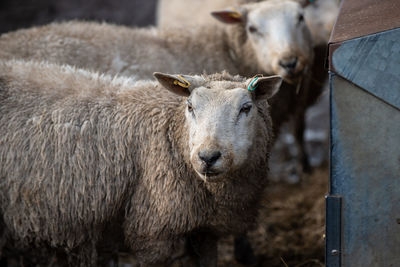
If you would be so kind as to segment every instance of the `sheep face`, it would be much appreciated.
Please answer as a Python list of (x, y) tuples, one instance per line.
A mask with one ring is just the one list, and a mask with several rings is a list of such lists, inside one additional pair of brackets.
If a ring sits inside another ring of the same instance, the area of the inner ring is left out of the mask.
[(266, 73), (272, 73), (280, 75), (287, 80), (294, 80), (307, 70), (308, 66), (313, 61), (312, 38), (303, 16), (304, 10), (302, 6), (297, 2), (289, 0), (282, 0), (276, 1), (272, 0), (240, 6), (234, 11), (229, 11), (213, 12), (214, 17), (217, 17), (220, 21), (239, 24), (241, 27), (245, 27), (246, 35), (257, 62), (254, 62)]
[[(257, 78), (252, 84), (252, 79), (242, 82), (222, 80), (211, 80), (198, 76), (160, 76), (163, 74), (155, 74), (156, 78), (170, 91), (187, 97), (185, 101), (185, 108), (186, 126), (188, 130), (188, 146), (190, 157), (190, 162), (198, 176), (206, 181), (218, 181), (225, 177), (229, 177), (228, 173), (233, 171), (245, 164), (251, 147), (255, 138), (257, 126), (260, 122), (259, 113), (257, 107), (257, 101), (268, 98), (275, 94), (279, 88), (282, 79), (278, 76)], [(189, 85), (188, 88), (183, 88), (179, 85)], [(256, 90), (248, 91), (248, 86)]]
[(193, 92), (187, 100), (186, 118), (189, 131), (189, 139), (190, 159), (194, 168), (201, 178), (211, 181), (230, 170), (240, 167), (246, 160), (248, 151), (253, 142), (255, 131), (257, 112), (255, 105), (252, 100), (250, 93), (241, 86), (236, 86), (229, 90), (224, 90), (216, 81), (211, 88), (200, 87), (193, 91)]

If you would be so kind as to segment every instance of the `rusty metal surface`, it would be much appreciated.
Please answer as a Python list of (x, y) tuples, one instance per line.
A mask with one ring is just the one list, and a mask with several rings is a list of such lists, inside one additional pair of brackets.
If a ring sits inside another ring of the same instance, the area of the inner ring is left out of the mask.
[(400, 27), (400, 0), (342, 0), (339, 14), (331, 36), (330, 43), (335, 43), (359, 37)]
[[(341, 266), (351, 267), (368, 266), (400, 266), (400, 139), (400, 111), (379, 98), (369, 93), (337, 75), (333, 75), (331, 81), (331, 172), (330, 195), (342, 196), (342, 231), (341, 235), (342, 245), (340, 253), (341, 257)], [(396, 88), (396, 92), (400, 96), (400, 88)], [(327, 262), (327, 266), (331, 266), (331, 262)], [(327, 236), (328, 241), (332, 236)]]

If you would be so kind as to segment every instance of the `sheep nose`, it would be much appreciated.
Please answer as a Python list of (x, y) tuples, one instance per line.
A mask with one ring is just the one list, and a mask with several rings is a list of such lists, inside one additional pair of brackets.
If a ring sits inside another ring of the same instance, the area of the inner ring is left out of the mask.
[(283, 67), (286, 71), (291, 72), (293, 72), (296, 68), (298, 60), (298, 58), (297, 57), (293, 57), (291, 58), (290, 58), (282, 60), (279, 61), (279, 65)]
[(207, 151), (203, 150), (198, 153), (199, 158), (208, 166), (206, 167), (210, 167), (215, 164), (217, 160), (221, 157), (221, 153), (218, 151)]

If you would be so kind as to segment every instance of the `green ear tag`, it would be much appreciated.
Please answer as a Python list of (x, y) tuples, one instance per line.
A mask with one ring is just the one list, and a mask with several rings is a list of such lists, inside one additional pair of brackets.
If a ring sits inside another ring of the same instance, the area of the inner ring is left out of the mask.
[(256, 82), (257, 81), (259, 77), (255, 77), (254, 79), (249, 85), (247, 89), (249, 90), (247, 91), (254, 91), (258, 86), (258, 85), (254, 87), (253, 86), (254, 82)]

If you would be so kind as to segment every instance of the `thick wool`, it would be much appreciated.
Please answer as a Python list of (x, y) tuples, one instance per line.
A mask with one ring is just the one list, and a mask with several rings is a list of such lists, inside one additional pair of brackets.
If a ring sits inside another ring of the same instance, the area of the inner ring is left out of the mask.
[(65, 64), (110, 74), (117, 74), (139, 79), (151, 79), (154, 71), (170, 73), (185, 73), (189, 74), (214, 73), (225, 70), (231, 73), (249, 77), (261, 72), (254, 54), (245, 37), (245, 31), (238, 26), (227, 27), (227, 30), (219, 31), (201, 27), (195, 28), (181, 28), (161, 30), (154, 28), (131, 28), (104, 23), (80, 22), (68, 22), (64, 23), (55, 23), (44, 26), (3, 34), (0, 38), (0, 59), (46, 60), (53, 63)]
[[(271, 136), (271, 122), (266, 101), (257, 102), (258, 116), (257, 133), (246, 164), (243, 168), (227, 174), (224, 180), (218, 183), (206, 183), (198, 177), (189, 162), (187, 134), (184, 115), (185, 101), (161, 87), (156, 81), (136, 82), (127, 78), (114, 78), (66, 66), (18, 61), (0, 62), (0, 181), (0, 219), (4, 224), (3, 232), (8, 241), (21, 248), (29, 246), (67, 252), (70, 265), (79, 262), (81, 266), (97, 266), (102, 244), (111, 244), (114, 250), (126, 245), (143, 263), (163, 262), (171, 255), (175, 247), (191, 233), (200, 230), (219, 235), (244, 232), (254, 224), (260, 195), (266, 183), (267, 165)], [(226, 80), (226, 91), (241, 83), (243, 79), (224, 74), (204, 76), (207, 81)]]

